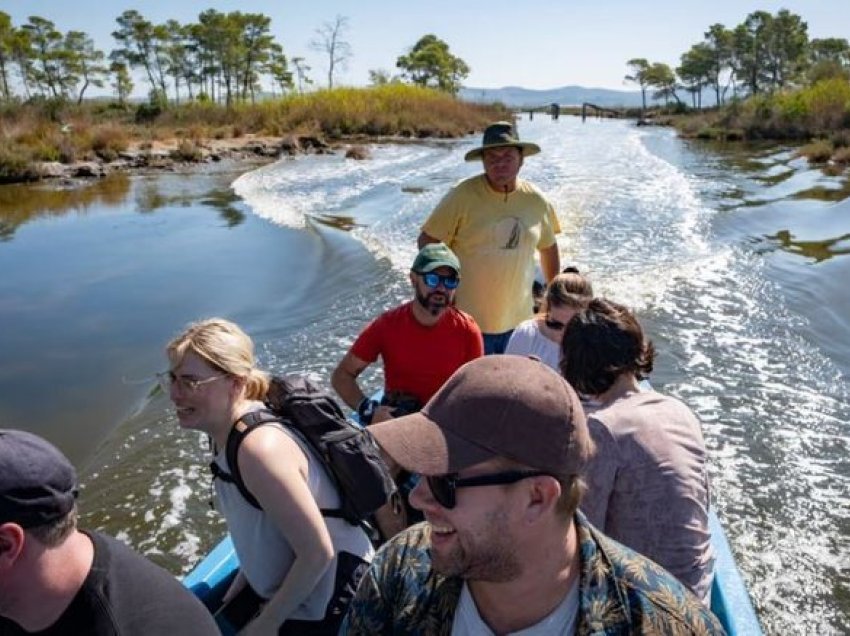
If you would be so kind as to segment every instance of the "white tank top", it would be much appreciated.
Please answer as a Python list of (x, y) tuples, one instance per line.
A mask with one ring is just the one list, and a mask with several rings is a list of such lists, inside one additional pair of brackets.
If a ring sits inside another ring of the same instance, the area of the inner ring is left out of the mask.
[[(243, 572), (250, 586), (261, 596), (268, 599), (277, 591), (294, 561), (294, 553), (270, 516), (250, 504), (243, 498), (235, 484), (214, 478), (217, 508), (224, 516)], [(304, 620), (321, 620), (333, 593), (339, 552), (348, 552), (370, 562), (374, 553), (371, 543), (362, 528), (352, 525), (343, 519), (324, 517), (334, 548), (334, 558), (314, 589), (289, 618)], [(308, 486), (321, 509), (339, 508), (340, 499), (333, 482), (315, 453), (298, 435), (275, 423), (266, 426), (276, 426), (288, 434), (304, 452), (308, 462)], [(221, 469), (232, 474), (222, 448), (213, 459)]]

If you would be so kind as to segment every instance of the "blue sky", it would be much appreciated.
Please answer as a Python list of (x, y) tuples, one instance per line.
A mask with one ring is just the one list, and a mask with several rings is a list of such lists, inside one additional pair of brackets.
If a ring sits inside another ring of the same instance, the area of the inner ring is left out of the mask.
[(605, 0), (575, 2), (567, 0), (529, 0), (509, 2), (501, 0), (421, 0), (415, 3), (402, 0), (246, 0), (236, 1), (158, 0), (132, 3), (121, 0), (1, 0), (0, 9), (11, 15), (14, 24), (21, 25), (31, 14), (51, 19), (61, 31), (82, 30), (90, 34), (100, 48), (109, 51), (115, 46), (110, 34), (115, 27), (115, 18), (126, 9), (134, 8), (151, 21), (162, 22), (172, 17), (182, 22), (194, 21), (202, 10), (260, 12), (272, 17), (272, 30), (288, 57), (303, 56), (312, 68), (309, 76), (321, 85), (326, 75), (324, 59), (307, 46), (316, 28), (340, 14), (350, 18), (349, 38), (354, 54), (347, 71), (338, 74), (337, 84), (367, 85), (369, 69), (383, 68), (394, 72), (395, 60), (426, 33), (434, 33), (472, 68), (466, 86), (495, 88), (511, 85), (540, 89), (572, 85), (624, 89), (625, 62), (635, 56), (676, 66), (682, 53), (699, 40), (709, 25), (718, 22), (732, 28), (754, 10), (777, 11), (783, 7), (802, 16), (809, 26), (809, 37), (850, 37), (850, 0), (800, 0), (779, 2), (739, 0), (647, 0), (643, 1)]

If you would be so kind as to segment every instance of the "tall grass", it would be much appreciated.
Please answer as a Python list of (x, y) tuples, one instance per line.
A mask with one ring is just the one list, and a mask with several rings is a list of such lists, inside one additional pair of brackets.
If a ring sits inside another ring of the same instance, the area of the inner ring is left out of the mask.
[(831, 78), (800, 89), (786, 90), (771, 94), (757, 95), (740, 102), (733, 103), (715, 112), (680, 118), (676, 124), (685, 136), (701, 136), (700, 131), (706, 132), (706, 136), (722, 136), (726, 133), (733, 132), (747, 139), (804, 140), (834, 136), (837, 131), (850, 130), (850, 81), (843, 78)]
[[(0, 179), (17, 180), (33, 161), (111, 160), (133, 143), (149, 144), (152, 140), (173, 138), (181, 141), (183, 150), (204, 139), (238, 137), (248, 133), (268, 136), (311, 135), (333, 139), (364, 136), (395, 136), (412, 138), (460, 136), (482, 128), (490, 121), (511, 116), (504, 108), (467, 103), (441, 92), (403, 84), (391, 84), (372, 88), (340, 88), (227, 107), (210, 102), (187, 102), (161, 111), (146, 104), (134, 108), (102, 103), (77, 105), (49, 100), (29, 104), (11, 103), (0, 105)], [(197, 154), (182, 152), (180, 157)]]
[(356, 135), (378, 136), (391, 135), (410, 137), (452, 137), (478, 129), (493, 119), (506, 116), (505, 111), (496, 107), (476, 105), (458, 100), (444, 93), (405, 84), (391, 84), (370, 88), (337, 88), (265, 101), (255, 104), (238, 104), (229, 109), (209, 103), (193, 103), (170, 109), (157, 118), (156, 125), (177, 128), (202, 125), (215, 129), (231, 127), (243, 133), (282, 135), (292, 133), (321, 135), (334, 138)]

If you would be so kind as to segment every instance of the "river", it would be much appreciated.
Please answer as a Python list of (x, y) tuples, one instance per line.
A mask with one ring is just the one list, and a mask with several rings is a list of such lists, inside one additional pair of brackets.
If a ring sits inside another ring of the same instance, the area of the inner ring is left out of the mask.
[[(211, 508), (205, 439), (180, 430), (151, 377), (166, 366), (161, 347), (190, 320), (219, 314), (236, 320), (254, 337), (262, 365), (276, 372), (300, 370), (327, 384), (330, 371), (368, 319), (409, 296), (406, 278), (420, 224), (449, 186), (481, 167), (462, 163), (462, 154), (479, 141), (472, 137), (460, 141), (368, 146), (372, 158), (361, 162), (334, 156), (305, 156), (259, 167), (219, 166), (204, 173), (114, 177), (82, 187), (33, 185), (0, 187), (0, 425), (30, 429), (56, 442), (80, 468), (82, 523), (121, 537), (177, 574), (185, 572), (219, 539), (223, 525)], [(767, 634), (850, 634), (850, 202), (850, 178), (829, 176), (794, 157), (793, 148), (718, 146), (680, 140), (668, 129), (634, 127), (632, 122), (539, 118), (519, 121), (522, 137), (540, 144), (544, 152), (527, 160), (522, 172), (554, 201), (565, 232), (558, 238), (564, 263), (575, 263), (591, 276), (596, 292), (634, 307), (660, 352), (652, 385), (685, 401), (700, 415), (709, 452), (714, 501)], [(369, 372), (366, 383), (377, 388), (381, 375)]]

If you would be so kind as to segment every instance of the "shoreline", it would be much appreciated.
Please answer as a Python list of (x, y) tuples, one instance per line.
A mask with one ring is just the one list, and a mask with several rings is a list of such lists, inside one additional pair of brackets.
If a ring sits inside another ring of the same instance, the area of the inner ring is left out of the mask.
[(3, 179), (0, 185), (39, 183), (70, 185), (119, 173), (130, 174), (142, 174), (189, 171), (206, 166), (223, 163), (269, 163), (283, 158), (309, 154), (337, 154), (344, 151), (346, 158), (357, 160), (369, 159), (370, 154), (365, 145), (375, 143), (410, 143), (427, 141), (427, 138), (413, 139), (392, 136), (382, 137), (353, 136), (329, 141), (314, 135), (294, 135), (272, 136), (247, 133), (239, 138), (190, 140), (175, 138), (152, 141), (132, 141), (126, 150), (118, 152), (115, 159), (108, 160), (98, 157), (67, 163), (55, 161), (32, 162), (23, 174)]

